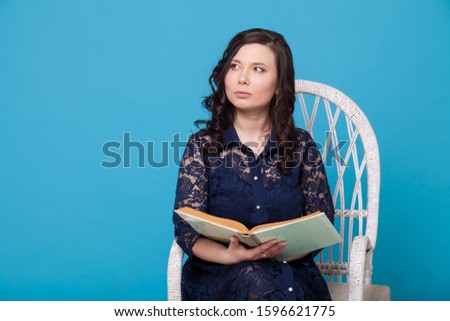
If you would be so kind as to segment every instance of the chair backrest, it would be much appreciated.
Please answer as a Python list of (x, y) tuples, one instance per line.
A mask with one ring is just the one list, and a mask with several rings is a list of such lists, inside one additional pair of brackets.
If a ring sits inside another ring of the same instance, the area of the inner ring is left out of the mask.
[[(325, 249), (317, 258), (317, 263), (323, 275), (328, 278), (328, 282), (345, 282), (348, 274), (350, 251), (354, 236), (368, 236), (373, 250), (375, 248), (377, 235), (380, 180), (380, 166), (378, 146), (375, 134), (368, 120), (359, 107), (347, 96), (340, 91), (324, 84), (305, 80), (296, 80), (295, 85), (297, 96), (303, 120), (303, 124), (296, 119), (297, 125), (309, 131), (321, 151), (327, 174), (336, 210), (335, 219), (335, 225), (344, 240), (341, 244)], [(365, 283), (371, 284), (372, 258), (370, 256), (370, 274), (365, 279)]]

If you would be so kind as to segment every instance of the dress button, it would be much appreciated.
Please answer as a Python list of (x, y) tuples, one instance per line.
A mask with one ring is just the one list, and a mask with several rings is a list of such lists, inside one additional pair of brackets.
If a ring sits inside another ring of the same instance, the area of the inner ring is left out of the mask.
[(258, 176), (254, 176), (254, 179), (255, 181), (258, 180)]
[(291, 287), (289, 287), (288, 290), (289, 292), (293, 292), (293, 288)]
[(282, 263), (287, 264), (287, 261), (283, 260)]
[(259, 209), (261, 208), (260, 205), (256, 205), (256, 209), (260, 210)]

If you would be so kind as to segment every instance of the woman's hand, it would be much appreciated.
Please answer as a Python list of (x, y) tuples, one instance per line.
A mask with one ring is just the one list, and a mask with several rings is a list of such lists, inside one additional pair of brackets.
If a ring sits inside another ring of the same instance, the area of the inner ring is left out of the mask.
[(287, 246), (286, 242), (273, 240), (264, 243), (255, 248), (249, 249), (242, 245), (239, 241), (237, 237), (234, 236), (230, 238), (230, 243), (228, 247), (207, 238), (199, 237), (194, 244), (193, 249), (194, 255), (204, 260), (221, 264), (234, 264), (246, 261), (254, 261), (273, 258), (280, 254)]
[(245, 261), (254, 261), (269, 258), (273, 258), (283, 252), (287, 245), (285, 241), (278, 242), (275, 240), (268, 241), (262, 244), (257, 247), (250, 249), (243, 246), (239, 241), (237, 237), (233, 236), (230, 240), (230, 244), (224, 253), (224, 257), (227, 264), (233, 264)]

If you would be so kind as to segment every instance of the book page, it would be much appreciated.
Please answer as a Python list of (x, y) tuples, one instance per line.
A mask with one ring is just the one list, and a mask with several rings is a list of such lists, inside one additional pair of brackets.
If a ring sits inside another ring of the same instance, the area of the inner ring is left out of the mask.
[(308, 219), (309, 218), (322, 214), (322, 212), (315, 212), (298, 218), (277, 222), (262, 224), (255, 227), (250, 230), (250, 233), (253, 233), (257, 231), (268, 230), (275, 228), (277, 228), (284, 225), (292, 224), (292, 223)]
[(331, 223), (328, 218), (324, 213), (319, 213), (321, 214), (311, 216), (304, 220), (298, 220), (281, 226), (275, 227), (274, 226), (264, 229), (258, 230), (254, 232), (254, 236), (260, 243), (273, 239), (287, 242), (287, 248), (275, 259), (290, 261), (303, 254), (332, 245), (337, 243), (342, 242), (342, 238)]

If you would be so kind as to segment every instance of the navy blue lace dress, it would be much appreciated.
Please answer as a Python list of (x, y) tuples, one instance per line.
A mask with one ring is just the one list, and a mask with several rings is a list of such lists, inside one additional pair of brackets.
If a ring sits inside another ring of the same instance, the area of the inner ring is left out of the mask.
[[(199, 132), (191, 136), (185, 150), (180, 167), (176, 192), (175, 208), (187, 206), (218, 216), (238, 220), (249, 228), (264, 223), (286, 220), (317, 211), (324, 211), (333, 223), (334, 209), (324, 168), (320, 154), (310, 135), (302, 129), (298, 129), (298, 138), (295, 149), (296, 164), (289, 175), (282, 175), (277, 168), (273, 151), (276, 147), (275, 135), (271, 132), (270, 139), (262, 153), (256, 158), (251, 150), (240, 142), (233, 126), (224, 131), (224, 149), (214, 155), (202, 153), (201, 145), (210, 138)], [(312, 253), (301, 259), (287, 263), (269, 260), (261, 260), (230, 265), (223, 265), (205, 261), (193, 255), (192, 247), (199, 235), (174, 212), (173, 217), (177, 242), (189, 257), (183, 266), (182, 281), (182, 300), (331, 300), (326, 283), (313, 260), (318, 251)]]

